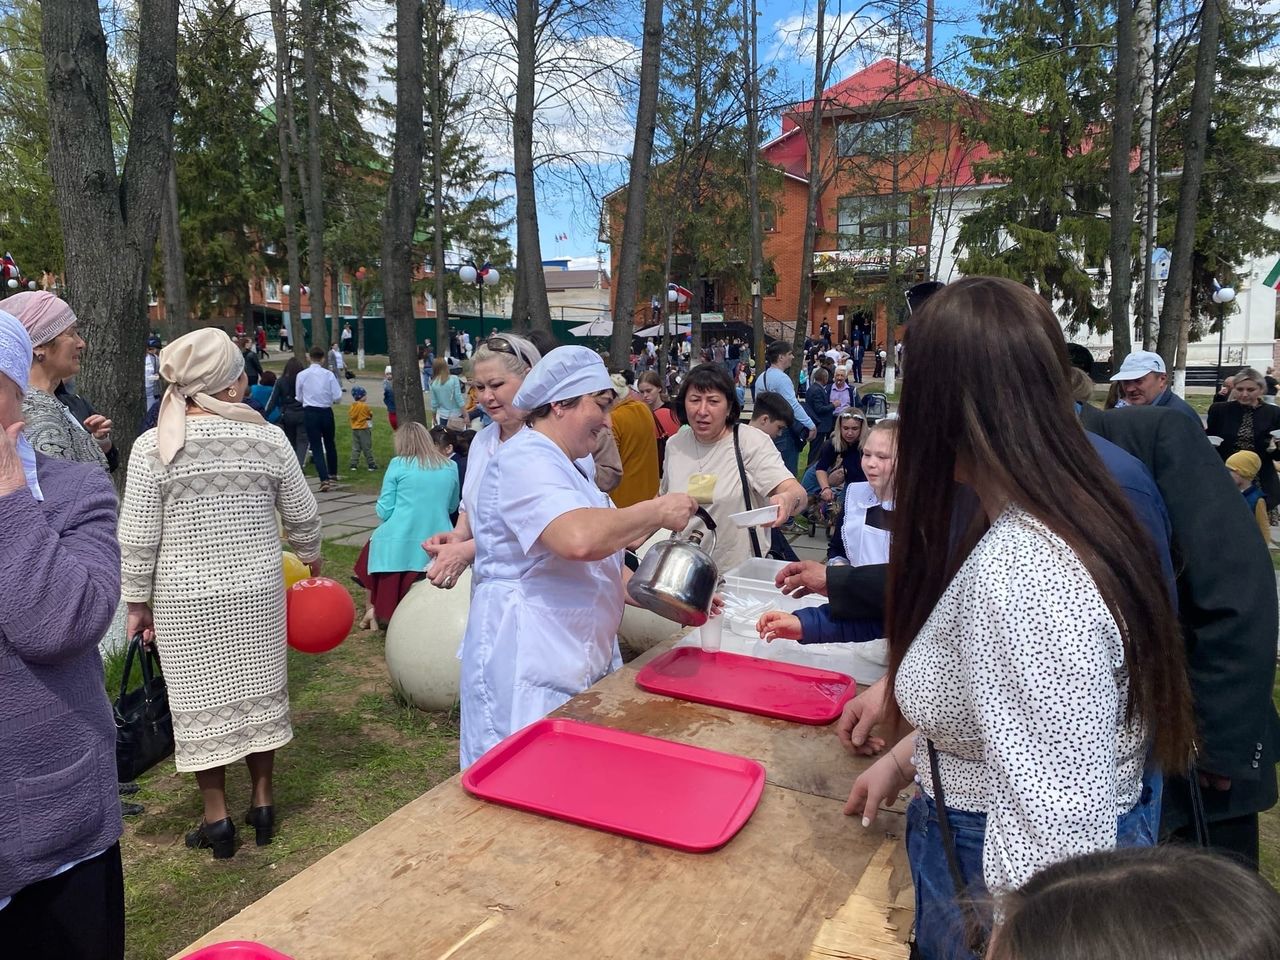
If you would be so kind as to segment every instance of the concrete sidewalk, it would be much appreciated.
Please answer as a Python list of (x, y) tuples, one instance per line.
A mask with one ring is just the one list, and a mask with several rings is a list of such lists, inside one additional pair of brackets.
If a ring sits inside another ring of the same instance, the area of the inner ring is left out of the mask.
[(345, 490), (340, 486), (336, 489), (322, 494), (319, 490), (320, 481), (315, 477), (308, 477), (308, 484), (316, 497), (322, 522), (322, 535), (324, 539), (347, 545), (359, 547), (364, 545), (372, 531), (380, 522), (375, 509), (376, 495)]

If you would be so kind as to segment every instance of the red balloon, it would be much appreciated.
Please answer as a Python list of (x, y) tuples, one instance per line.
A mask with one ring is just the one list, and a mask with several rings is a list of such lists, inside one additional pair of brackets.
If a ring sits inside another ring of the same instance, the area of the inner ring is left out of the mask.
[(300, 580), (287, 589), (287, 642), (293, 648), (306, 653), (321, 653), (335, 648), (346, 638), (355, 621), (355, 605), (346, 589), (331, 578), (318, 577)]

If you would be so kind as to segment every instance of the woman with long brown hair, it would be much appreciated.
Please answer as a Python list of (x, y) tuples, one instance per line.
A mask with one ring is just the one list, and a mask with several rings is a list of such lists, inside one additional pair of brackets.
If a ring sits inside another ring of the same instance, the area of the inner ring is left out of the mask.
[[(913, 372), (902, 393), (887, 615), (890, 663), (888, 715), (899, 713), (917, 729), (857, 779), (845, 810), (869, 821), (879, 804), (917, 780), (923, 788), (908, 810), (907, 844), (916, 890), (917, 944), (924, 959), (967, 956), (985, 923), (966, 894), (1001, 894), (1018, 888), (1043, 866), (1088, 851), (1153, 843), (1157, 799), (1142, 777), (1149, 756), (1163, 770), (1185, 771), (1194, 728), (1182, 646), (1156, 549), (1074, 417), (1067, 355), (1059, 324), (1041, 297), (1014, 281), (976, 276), (947, 286), (913, 316), (909, 335)], [(953, 840), (940, 839), (944, 820)]]

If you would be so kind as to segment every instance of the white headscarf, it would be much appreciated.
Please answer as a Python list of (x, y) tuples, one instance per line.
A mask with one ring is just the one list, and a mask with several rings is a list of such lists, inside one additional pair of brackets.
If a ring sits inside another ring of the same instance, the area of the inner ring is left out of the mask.
[(189, 400), (208, 412), (236, 421), (261, 424), (266, 422), (257, 411), (243, 403), (220, 401), (212, 395), (228, 388), (238, 380), (244, 369), (243, 353), (222, 329), (202, 328), (175, 339), (160, 352), (160, 376), (170, 384), (162, 400), (157, 422), (157, 448), (162, 463), (169, 464), (185, 444), (186, 404)]
[[(25, 396), (33, 354), (33, 345), (26, 330), (16, 317), (0, 309), (0, 373), (13, 381)], [(44, 499), (38, 483), (35, 452), (25, 435), (20, 434), (17, 441), (17, 448), (26, 478), (27, 487), (37, 501)]]

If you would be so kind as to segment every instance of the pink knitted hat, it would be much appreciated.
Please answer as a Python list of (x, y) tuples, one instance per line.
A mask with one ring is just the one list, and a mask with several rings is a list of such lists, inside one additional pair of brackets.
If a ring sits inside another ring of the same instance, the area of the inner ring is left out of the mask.
[(38, 347), (47, 343), (78, 322), (76, 316), (67, 302), (46, 291), (26, 291), (11, 296), (4, 301), (5, 309), (16, 317), (27, 331), (34, 346)]

